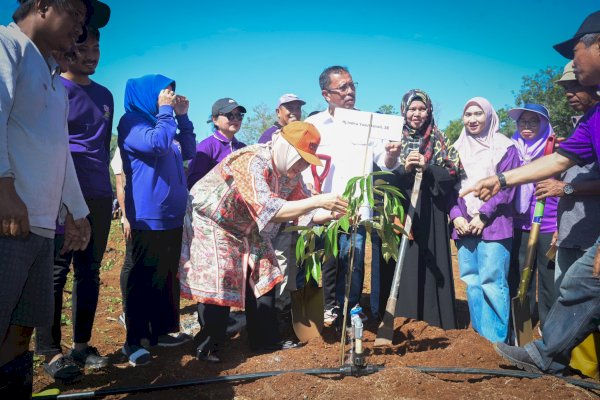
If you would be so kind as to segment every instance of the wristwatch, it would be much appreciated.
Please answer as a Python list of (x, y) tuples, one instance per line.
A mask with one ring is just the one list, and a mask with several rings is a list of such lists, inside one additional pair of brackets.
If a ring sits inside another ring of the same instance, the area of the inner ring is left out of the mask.
[(574, 190), (574, 186), (569, 183), (568, 183), (563, 187), (563, 191), (565, 195), (569, 195), (573, 194)]
[(496, 175), (499, 181), (500, 185), (500, 189), (504, 189), (507, 187), (507, 183), (504, 174), (500, 173), (497, 173)]

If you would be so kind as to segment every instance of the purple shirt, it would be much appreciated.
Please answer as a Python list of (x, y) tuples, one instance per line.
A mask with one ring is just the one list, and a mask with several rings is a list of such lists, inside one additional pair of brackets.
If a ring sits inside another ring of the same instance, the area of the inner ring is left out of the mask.
[[(481, 236), (483, 240), (500, 240), (513, 237), (513, 220), (514, 208), (513, 201), (515, 192), (515, 188), (507, 188), (502, 190), (481, 206), (479, 212), (489, 218)], [(496, 172), (502, 172), (516, 168), (520, 165), (520, 160), (518, 152), (514, 145), (508, 148), (506, 153), (496, 167)], [(456, 198), (449, 214), (451, 221), (458, 217), (465, 217), (469, 222), (472, 218), (467, 212), (466, 204), (463, 198)], [(456, 240), (461, 238), (452, 224), (452, 238)]]
[[(544, 211), (540, 228), (540, 233), (554, 233), (557, 229), (557, 221), (558, 197), (550, 197), (546, 199)], [(531, 230), (532, 220), (534, 213), (536, 201), (536, 197), (535, 194), (531, 197), (530, 208), (526, 213), (522, 214), (515, 212), (514, 223), (514, 228), (526, 231)]]
[(61, 77), (62, 82), (68, 92), (69, 106), (68, 124), (70, 148), (79, 183), (85, 199), (113, 197), (109, 171), (110, 145), (112, 130), (114, 106), (113, 97), (109, 90), (93, 81), (88, 85), (81, 85)]
[(277, 121), (274, 125), (264, 131), (260, 138), (259, 137), (258, 143), (266, 143), (272, 140), (272, 137), (275, 132), (282, 128), (282, 127)]
[(573, 134), (568, 139), (561, 143), (557, 152), (562, 155), (576, 162), (580, 167), (595, 161), (600, 161), (600, 102), (586, 113), (582, 118)]
[(196, 147), (196, 154), (193, 160), (189, 163), (187, 181), (187, 186), (190, 190), (194, 184), (203, 177), (223, 159), (234, 151), (247, 146), (234, 137), (231, 141), (219, 131), (215, 131), (211, 136), (198, 143)]

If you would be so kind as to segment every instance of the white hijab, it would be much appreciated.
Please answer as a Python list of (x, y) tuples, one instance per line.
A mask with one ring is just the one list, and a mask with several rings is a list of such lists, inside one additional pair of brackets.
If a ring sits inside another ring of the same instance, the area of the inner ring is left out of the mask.
[(280, 131), (278, 131), (273, 134), (272, 141), (272, 146), (273, 162), (278, 173), (285, 176), (291, 168), (301, 157), (297, 150), (284, 138), (280, 135)]
[[(469, 100), (465, 105), (463, 111), (463, 116), (466, 109), (472, 105), (476, 105), (482, 109), (486, 117), (486, 124), (482, 132), (478, 135), (472, 135), (467, 132), (465, 127), (463, 126), (461, 133), (454, 145), (458, 153), (465, 172), (461, 177), (459, 191), (462, 191), (475, 185), (479, 180), (495, 174), (497, 165), (504, 156), (508, 147), (514, 145), (511, 140), (499, 132), (499, 119), (492, 105), (487, 99), (480, 97), (476, 97)], [(467, 213), (472, 217), (478, 214), (480, 208), (484, 202), (477, 198), (471, 193), (464, 197), (467, 209)]]

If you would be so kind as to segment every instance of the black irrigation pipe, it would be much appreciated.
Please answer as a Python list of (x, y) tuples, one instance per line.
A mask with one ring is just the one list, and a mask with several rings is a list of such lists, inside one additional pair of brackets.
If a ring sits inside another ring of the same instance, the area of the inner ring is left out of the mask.
[(368, 375), (382, 370), (384, 366), (374, 365), (368, 365), (364, 368), (358, 369), (353, 366), (348, 365), (343, 367), (333, 368), (288, 370), (283, 370), (245, 374), (212, 377), (176, 383), (146, 385), (134, 387), (124, 388), (102, 389), (93, 391), (43, 395), (34, 396), (34, 400), (52, 400), (97, 398), (115, 395), (128, 394), (143, 393), (161, 390), (184, 388), (194, 386), (245, 381), (250, 381), (262, 378), (276, 376), (288, 373), (300, 373), (310, 375), (361, 376)]
[[(248, 381), (290, 373), (299, 373), (311, 375), (365, 376), (383, 370), (383, 366), (368, 364), (366, 368), (358, 369), (352, 366), (347, 366), (335, 368), (284, 370), (204, 378), (176, 383), (152, 385), (125, 388), (103, 389), (93, 391), (35, 396), (35, 400), (52, 400), (98, 398), (113, 395), (143, 393), (161, 390), (184, 388), (194, 386)], [(552, 375), (540, 373), (533, 373), (517, 370), (505, 370), (447, 367), (434, 367), (408, 366), (407, 368), (413, 369), (426, 374), (452, 374), (483, 375), (534, 379)], [(600, 384), (572, 378), (555, 376), (567, 383), (586, 389), (600, 391)]]
[(458, 374), (481, 375), (488, 375), (502, 377), (510, 377), (534, 379), (544, 377), (556, 377), (568, 383), (582, 388), (600, 391), (600, 384), (583, 380), (542, 373), (532, 373), (519, 370), (502, 370), (486, 369), (468, 368), (446, 367), (432, 367), (408, 366), (408, 368), (417, 370), (423, 373), (434, 374), (438, 373), (445, 374)]

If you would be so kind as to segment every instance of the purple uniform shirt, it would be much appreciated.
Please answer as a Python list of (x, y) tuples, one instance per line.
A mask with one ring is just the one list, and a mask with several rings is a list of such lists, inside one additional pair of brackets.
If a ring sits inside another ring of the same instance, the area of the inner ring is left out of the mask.
[(275, 132), (282, 128), (282, 127), (277, 121), (274, 125), (264, 131), (260, 138), (259, 137), (258, 143), (266, 143), (272, 140), (272, 137)]
[[(543, 217), (540, 227), (540, 233), (554, 233), (557, 229), (557, 221), (558, 197), (550, 197), (546, 199)], [(534, 213), (536, 201), (536, 197), (534, 194), (531, 199), (529, 211), (521, 215), (515, 212), (514, 224), (515, 228), (527, 231), (531, 230), (532, 220)]]
[(113, 193), (110, 181), (109, 164), (114, 106), (113, 97), (109, 90), (93, 81), (88, 85), (80, 85), (69, 80), (61, 77), (62, 82), (68, 92), (69, 106), (68, 124), (70, 148), (79, 183), (85, 199), (113, 197)]
[(247, 146), (234, 137), (231, 141), (219, 131), (215, 131), (212, 135), (199, 143), (196, 147), (196, 154), (194, 158), (190, 163), (188, 168), (187, 185), (190, 190), (194, 184), (203, 177), (223, 159), (234, 151)]
[[(513, 220), (514, 208), (513, 201), (515, 192), (515, 188), (507, 188), (502, 190), (481, 206), (480, 213), (488, 217), (488, 222), (484, 228), (482, 234), (482, 239), (491, 241), (509, 238), (513, 236)], [(516, 168), (520, 165), (520, 160), (516, 146), (510, 146), (504, 156), (496, 166), (496, 172), (502, 172)], [(458, 217), (465, 217), (469, 222), (472, 218), (468, 215), (465, 202), (463, 198), (457, 198), (450, 211), (449, 215), (451, 220), (453, 220)], [(452, 238), (456, 240), (461, 238), (452, 224)]]
[(565, 141), (560, 144), (560, 148), (556, 151), (560, 154), (576, 162), (579, 166), (583, 166), (594, 161), (598, 162), (600, 159), (600, 103), (595, 106), (582, 117), (579, 124), (573, 134)]

